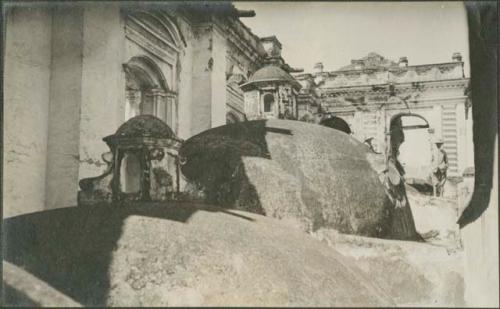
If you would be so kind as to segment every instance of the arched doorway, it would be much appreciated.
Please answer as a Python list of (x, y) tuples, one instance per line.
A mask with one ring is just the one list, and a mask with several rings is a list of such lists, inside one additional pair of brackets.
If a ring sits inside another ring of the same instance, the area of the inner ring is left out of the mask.
[(272, 114), (274, 112), (274, 108), (275, 100), (274, 95), (270, 93), (268, 93), (263, 96), (263, 109), (264, 113), (268, 114)]
[(390, 152), (399, 162), (404, 170), (406, 183), (414, 185), (424, 190), (428, 187), (432, 189), (430, 182), (433, 146), (432, 141), (432, 131), (426, 119), (422, 115), (407, 113), (403, 113), (395, 115), (391, 118), (390, 127)]
[(322, 119), (319, 124), (328, 127), (350, 134), (352, 133), (349, 125), (346, 121), (339, 117), (335, 116), (330, 116), (330, 117)]

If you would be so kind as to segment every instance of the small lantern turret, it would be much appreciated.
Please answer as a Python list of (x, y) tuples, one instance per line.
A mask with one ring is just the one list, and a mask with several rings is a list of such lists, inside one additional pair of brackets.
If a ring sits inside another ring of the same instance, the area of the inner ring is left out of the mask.
[(300, 83), (287, 71), (291, 68), (286, 64), (281, 56), (281, 43), (273, 36), (260, 39), (267, 54), (264, 60), (264, 66), (255, 72), (246, 83), (240, 85), (244, 93), (245, 113), (248, 120), (273, 118), (294, 119), (298, 119), (297, 98), (298, 92), (301, 87)]
[(80, 183), (81, 190), (78, 195), (78, 205), (89, 205), (102, 203), (139, 201), (144, 202), (152, 201), (156, 202), (174, 199), (179, 191), (179, 178), (178, 153), (181, 143), (169, 126), (157, 117), (150, 115), (141, 115), (132, 118), (119, 127), (115, 134), (103, 138), (111, 151), (106, 158), (108, 169), (103, 175), (97, 177), (82, 179)]

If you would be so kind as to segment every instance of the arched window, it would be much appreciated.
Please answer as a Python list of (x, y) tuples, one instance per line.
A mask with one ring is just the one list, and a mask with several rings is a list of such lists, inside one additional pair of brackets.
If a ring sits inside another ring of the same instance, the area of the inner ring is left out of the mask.
[(421, 186), (429, 181), (432, 170), (433, 155), (436, 150), (433, 142), (434, 136), (430, 133), (428, 121), (422, 115), (403, 113), (392, 116), (389, 127), (389, 135), (390, 141), (389, 155), (399, 162), (405, 173), (406, 183), (411, 185), (416, 183)]
[[(167, 11), (154, 9), (146, 10), (129, 7), (123, 7), (123, 13), (126, 17), (125, 24), (128, 33), (127, 39), (142, 47), (145, 53), (137, 55), (124, 64), (127, 84), (126, 93), (127, 100), (125, 120), (141, 114), (152, 114), (163, 120), (176, 132), (178, 127), (177, 110), (177, 97), (175, 92), (178, 87), (180, 66), (179, 61), (179, 53), (187, 45), (184, 37), (179, 30), (176, 19), (169, 15)], [(148, 57), (153, 54), (161, 59)], [(170, 69), (163, 67), (166, 63)], [(155, 45), (157, 50), (150, 47)]]
[(269, 113), (273, 111), (274, 103), (274, 95), (272, 94), (267, 94), (265, 95), (264, 96), (264, 111), (265, 113)]
[(174, 109), (175, 105), (175, 95), (171, 92), (161, 70), (153, 60), (145, 56), (138, 56), (131, 59), (124, 66), (126, 77), (126, 94), (125, 121), (135, 116), (146, 114), (151, 114), (165, 121), (169, 126), (173, 127), (173, 117), (175, 113)]

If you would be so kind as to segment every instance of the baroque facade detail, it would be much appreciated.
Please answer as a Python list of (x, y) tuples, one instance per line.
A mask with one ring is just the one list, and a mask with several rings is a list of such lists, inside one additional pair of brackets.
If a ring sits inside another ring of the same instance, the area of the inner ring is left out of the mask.
[(386, 152), (387, 148), (385, 135), (389, 132), (390, 118), (401, 113), (408, 113), (423, 117), (429, 124), (429, 148), (432, 148), (433, 140), (444, 139), (444, 149), (450, 154), (450, 176), (460, 176), (466, 168), (473, 165), (473, 155), (469, 150), (472, 144), (472, 123), (463, 115), (469, 98), (465, 94), (470, 80), (464, 76), (462, 59), (459, 53), (454, 53), (451, 62), (410, 66), (407, 57), (401, 57), (398, 63), (375, 53), (370, 53), (365, 58), (352, 60), (351, 64), (334, 71), (323, 71), (323, 65), (319, 62), (315, 67), (315, 72), (297, 75), (294, 77), (304, 85), (302, 97), (308, 97), (311, 106), (316, 105), (316, 123), (331, 116), (343, 118), (349, 125), (353, 136), (361, 141), (370, 140), (375, 151)]
[[(45, 209), (76, 204), (77, 181), (102, 174), (108, 162), (101, 155), (109, 151), (100, 140), (131, 119), (149, 114), (164, 122), (178, 138), (185, 139), (211, 128), (230, 123), (256, 119), (282, 118), (315, 123), (341, 123), (342, 130), (362, 141), (370, 139), (374, 150), (383, 153), (387, 147), (385, 138), (391, 117), (399, 113), (411, 111), (426, 118), (435, 136), (444, 139), (444, 146), (450, 157), (450, 174), (459, 175), (471, 162), (471, 155), (464, 150), (470, 148), (470, 120), (464, 120), (471, 105), (465, 93), (468, 81), (463, 75), (463, 64), (460, 54), (454, 53), (451, 62), (410, 66), (405, 56), (395, 62), (373, 53), (335, 71), (325, 71), (319, 62), (311, 73), (290, 66), (281, 55), (283, 46), (276, 36), (258, 37), (239, 19), (253, 16), (252, 12), (240, 11), (228, 2), (207, 6), (189, 3), (126, 5), (115, 3), (76, 6), (63, 10), (44, 8), (42, 15), (19, 6), (10, 10), (6, 17), (8, 28), (6, 47), (6, 99), (10, 102), (5, 112), (6, 123), (19, 118), (19, 122), (31, 124), (24, 131), (31, 132), (27, 141), (16, 140), (18, 128), (11, 124), (5, 131), (7, 165), (5, 171), (13, 180), (5, 189), (6, 198), (12, 203), (19, 203), (18, 212), (26, 212), (43, 200)], [(17, 192), (23, 187), (21, 178), (15, 176), (19, 171), (38, 179), (27, 194)], [(26, 156), (27, 163), (13, 155), (24, 152), (26, 142), (37, 145), (36, 151)], [(40, 32), (34, 41), (30, 32), (21, 27), (24, 21), (30, 21)], [(20, 91), (16, 83), (21, 83), (27, 87), (37, 89), (32, 96)], [(34, 105), (39, 121), (21, 118), (32, 112)], [(18, 47), (29, 46), (37, 55), (26, 55)], [(13, 72), (20, 72), (27, 78), (8, 80)], [(179, 177), (181, 191), (185, 180)], [(31, 67), (23, 65), (35, 61)], [(62, 46), (54, 51), (51, 46)]]

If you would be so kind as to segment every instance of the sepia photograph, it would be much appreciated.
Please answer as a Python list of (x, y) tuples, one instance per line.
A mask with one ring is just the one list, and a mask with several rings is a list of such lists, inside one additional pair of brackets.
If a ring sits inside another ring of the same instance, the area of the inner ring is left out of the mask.
[(2, 1), (2, 103), (1, 226), (2, 284), (0, 303), (2, 307), (243, 307), (499, 307), (498, 120), (498, 1), (12, 1)]

